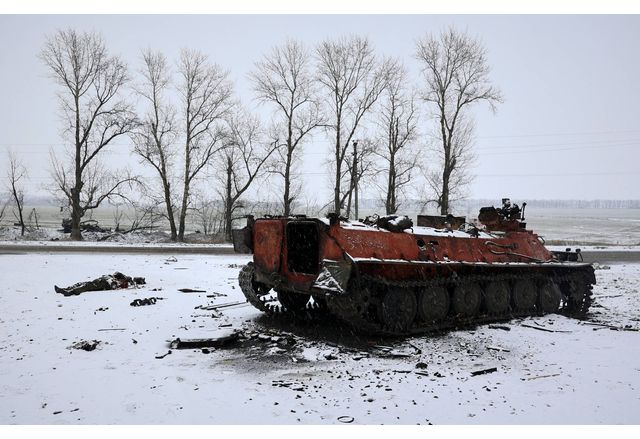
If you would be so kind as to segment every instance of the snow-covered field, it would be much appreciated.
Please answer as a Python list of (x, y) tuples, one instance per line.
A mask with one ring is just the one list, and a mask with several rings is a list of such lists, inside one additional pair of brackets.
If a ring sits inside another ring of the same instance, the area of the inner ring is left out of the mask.
[[(242, 255), (157, 255), (48, 253), (0, 254), (3, 288), (0, 297), (0, 424), (406, 424), (565, 424), (640, 423), (640, 332), (591, 325), (594, 321), (617, 327), (640, 328), (640, 264), (615, 265), (597, 271), (596, 302), (589, 323), (554, 315), (509, 322), (508, 331), (484, 326), (436, 335), (399, 340), (358, 338), (336, 322), (325, 325), (271, 321), (246, 304), (212, 310), (201, 307), (243, 300), (236, 281), (238, 266), (249, 259)], [(87, 293), (70, 298), (54, 293), (53, 285), (63, 286), (118, 270), (128, 275), (147, 277), (145, 288)], [(175, 338), (199, 338), (223, 334), (236, 329), (246, 337), (228, 348), (171, 350), (168, 343)], [(82, 340), (101, 341), (93, 351), (74, 349), (70, 346)], [(130, 301), (148, 297), (162, 297), (155, 305), (132, 307)], [(494, 367), (498, 371), (472, 377), (471, 372)], [(204, 289), (207, 293), (181, 293), (178, 288)], [(540, 331), (522, 325), (546, 328), (557, 332)]]

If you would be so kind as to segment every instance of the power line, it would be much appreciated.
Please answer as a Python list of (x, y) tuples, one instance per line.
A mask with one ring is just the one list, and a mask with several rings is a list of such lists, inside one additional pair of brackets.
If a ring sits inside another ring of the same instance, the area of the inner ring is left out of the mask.
[(482, 152), (482, 156), (491, 155), (498, 155), (521, 154), (547, 152), (566, 151), (592, 149), (600, 149), (604, 147), (619, 147), (640, 146), (640, 142), (635, 143), (621, 144), (606, 145), (588, 146), (557, 148), (545, 149), (523, 150), (506, 151), (498, 152)]
[[(640, 139), (617, 139), (613, 140), (605, 139), (600, 140), (593, 140), (573, 142), (549, 143), (544, 143), (517, 145), (480, 145), (475, 148), (484, 151), (510, 149), (521, 152), (523, 148), (541, 148), (573, 146), (599, 146), (604, 147), (640, 145)], [(111, 149), (105, 149), (99, 154), (112, 155), (121, 155), (126, 154), (136, 156), (137, 154), (131, 150), (120, 151)], [(0, 146), (4, 146), (8, 147), (17, 145), (26, 146), (38, 146), (42, 145), (49, 146), (66, 146), (63, 144), (49, 144), (28, 143), (16, 144), (0, 143)], [(17, 152), (21, 154), (49, 154), (49, 151), (19, 149)], [(326, 155), (328, 152), (318, 151), (307, 151), (302, 153), (306, 155)], [(119, 144), (111, 144), (111, 146), (131, 147), (133, 145)]]
[[(514, 177), (563, 177), (586, 176), (624, 175), (640, 175), (640, 171), (636, 172), (626, 172), (608, 171), (606, 172), (592, 172), (570, 173), (557, 173), (535, 174), (475, 174), (475, 177), (487, 177), (491, 178)], [(324, 172), (315, 172), (297, 173), (291, 174), (295, 177), (299, 177), (315, 175), (320, 175), (333, 176), (333, 173), (328, 171)], [(31, 177), (27, 180), (52, 180), (52, 177), (45, 177), (40, 176), (36, 177)], [(138, 179), (145, 180), (154, 180), (159, 177), (146, 176), (142, 176)], [(9, 177), (0, 177), (0, 180), (9, 180)], [(200, 178), (203, 180), (209, 179), (207, 177)]]
[(640, 132), (640, 130), (611, 130), (609, 131), (578, 132), (566, 133), (533, 133), (529, 134), (509, 135), (478, 136), (478, 138), (486, 139), (499, 138), (515, 138), (538, 137), (568, 136), (591, 135), (611, 134), (628, 133), (636, 133)]
[(477, 174), (476, 177), (562, 177), (585, 176), (613, 175), (640, 175), (640, 172), (593, 172), (591, 173), (587, 172), (582, 173), (565, 173), (543, 174)]
[(636, 139), (619, 139), (611, 140), (607, 139), (586, 141), (573, 142), (551, 143), (523, 144), (525, 145), (512, 144), (508, 145), (480, 145), (479, 149), (487, 150), (492, 149), (526, 148), (550, 147), (559, 146), (595, 145), (607, 146), (632, 142), (636, 143), (640, 143), (640, 139), (634, 138)]

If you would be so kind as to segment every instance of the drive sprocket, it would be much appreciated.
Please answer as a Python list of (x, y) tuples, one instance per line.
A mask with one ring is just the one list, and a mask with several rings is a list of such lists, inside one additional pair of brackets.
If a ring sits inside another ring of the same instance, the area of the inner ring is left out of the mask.
[(249, 262), (248, 264), (242, 267), (238, 277), (240, 287), (245, 297), (249, 303), (259, 310), (267, 314), (272, 314), (272, 308), (266, 304), (266, 303), (262, 298), (270, 293), (270, 288), (265, 285), (255, 281), (255, 268), (253, 262)]

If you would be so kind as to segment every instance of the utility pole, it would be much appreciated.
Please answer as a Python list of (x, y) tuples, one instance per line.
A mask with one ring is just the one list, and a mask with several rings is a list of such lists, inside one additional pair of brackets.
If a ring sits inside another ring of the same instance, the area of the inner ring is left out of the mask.
[(355, 200), (354, 205), (355, 203), (355, 220), (357, 221), (359, 216), (358, 199), (358, 185), (359, 179), (358, 170), (357, 151), (357, 147), (358, 141), (353, 141), (354, 166), (355, 176), (354, 180)]

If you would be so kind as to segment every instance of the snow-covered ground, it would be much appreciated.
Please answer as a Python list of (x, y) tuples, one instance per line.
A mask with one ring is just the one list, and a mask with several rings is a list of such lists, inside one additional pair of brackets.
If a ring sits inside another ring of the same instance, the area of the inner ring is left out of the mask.
[[(509, 322), (506, 330), (484, 326), (441, 334), (396, 340), (355, 337), (335, 321), (324, 325), (270, 320), (246, 304), (211, 310), (206, 306), (243, 301), (236, 280), (239, 265), (249, 260), (245, 255), (162, 255), (42, 253), (0, 255), (3, 291), (0, 295), (0, 424), (377, 424), (478, 423), (518, 424), (615, 423), (636, 424), (640, 422), (640, 332), (590, 325), (596, 321), (615, 327), (640, 328), (640, 264), (615, 265), (597, 271), (596, 302), (590, 322), (583, 322), (554, 315)], [(68, 298), (54, 292), (53, 285), (63, 286), (118, 270), (128, 275), (146, 277), (148, 285), (138, 289), (86, 293)], [(202, 338), (227, 333), (236, 329), (246, 337), (228, 348), (171, 350), (168, 343), (176, 338)], [(95, 351), (84, 351), (70, 347), (81, 340), (100, 340)], [(162, 297), (155, 305), (132, 307), (129, 302), (148, 297)], [(473, 377), (471, 372), (494, 367), (498, 371)], [(181, 293), (178, 288), (204, 289), (207, 293)], [(539, 331), (522, 324), (556, 331)]]

